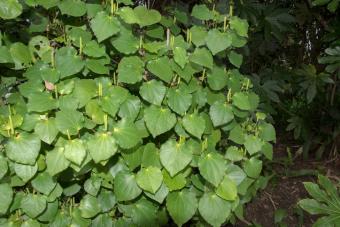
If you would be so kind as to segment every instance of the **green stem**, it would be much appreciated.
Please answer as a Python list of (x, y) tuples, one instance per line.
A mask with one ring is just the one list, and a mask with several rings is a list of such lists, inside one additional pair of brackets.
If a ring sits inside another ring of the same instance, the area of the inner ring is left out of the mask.
[(54, 85), (55, 98), (58, 99), (58, 90), (57, 85)]
[(83, 50), (83, 46), (82, 37), (80, 37), (79, 40), (79, 47), (80, 45), (79, 52), (80, 56), (82, 56)]
[(55, 52), (54, 48), (52, 48), (51, 55), (51, 62), (52, 68), (55, 68)]
[(67, 131), (68, 140), (71, 140), (71, 138), (68, 128)]
[(12, 118), (11, 108), (10, 105), (8, 105), (9, 115), (10, 130), (11, 135), (14, 135), (14, 128)]
[(233, 10), (234, 4), (233, 0), (230, 0), (229, 7), (229, 16), (232, 17), (233, 15)]
[(104, 130), (107, 131), (108, 127), (108, 116), (106, 113), (104, 116)]

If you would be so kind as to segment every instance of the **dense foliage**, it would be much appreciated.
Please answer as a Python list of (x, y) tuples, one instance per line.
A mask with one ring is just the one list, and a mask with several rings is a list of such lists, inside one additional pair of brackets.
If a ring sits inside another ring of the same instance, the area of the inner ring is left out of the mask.
[(200, 4), (184, 7), (180, 4), (162, 12), (135, 4), (130, 0), (109, 1), (51, 0), (0, 0), (0, 57), (2, 81), (2, 104), (0, 110), (0, 129), (2, 144), (0, 156), (0, 223), (4, 226), (154, 226), (174, 223), (180, 226), (187, 222), (217, 226), (243, 218), (243, 207), (254, 195), (258, 189), (265, 186), (268, 178), (261, 175), (263, 159), (272, 159), (272, 141), (275, 141), (275, 130), (267, 120), (267, 113), (258, 109), (260, 102), (259, 96), (254, 92), (251, 80), (238, 71), (244, 59), (239, 49), (247, 44), (249, 22), (234, 15), (234, 4)]

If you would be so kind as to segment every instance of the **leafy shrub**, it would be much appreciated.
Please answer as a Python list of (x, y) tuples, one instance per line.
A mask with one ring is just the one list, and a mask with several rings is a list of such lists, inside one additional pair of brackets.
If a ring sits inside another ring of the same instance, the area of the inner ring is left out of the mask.
[(337, 187), (325, 176), (319, 175), (318, 178), (318, 184), (310, 182), (305, 182), (304, 184), (305, 188), (309, 194), (313, 199), (303, 199), (298, 202), (299, 206), (303, 209), (309, 213), (313, 215), (318, 215), (322, 216), (313, 224), (313, 227), (334, 226), (338, 226), (340, 222), (340, 199)]
[[(208, 5), (195, 5), (190, 15), (179, 9), (172, 9), (176, 17), (161, 15), (158, 11), (141, 6), (133, 7), (131, 0), (121, 0), (116, 3), (112, 2), (92, 1), (88, 3), (76, 0), (26, 0), (22, 6), (17, 0), (0, 1), (0, 14), (3, 32), (0, 49), (3, 103), (0, 110), (2, 149), (0, 160), (0, 205), (1, 223), (11, 225), (37, 226), (41, 224), (51, 226), (112, 226), (147, 226), (166, 225), (170, 218), (179, 226), (189, 221), (207, 223), (216, 226), (228, 221), (234, 222), (236, 216), (242, 219), (242, 208), (260, 188), (266, 184), (267, 178), (261, 175), (263, 157), (272, 159), (272, 146), (270, 142), (275, 140), (275, 131), (272, 125), (266, 122), (266, 114), (258, 111), (259, 97), (253, 92), (250, 80), (238, 71), (243, 58), (236, 50), (247, 43), (248, 22), (232, 14), (222, 14)], [(18, 27), (28, 15), (41, 20), (32, 22), (28, 28)]]

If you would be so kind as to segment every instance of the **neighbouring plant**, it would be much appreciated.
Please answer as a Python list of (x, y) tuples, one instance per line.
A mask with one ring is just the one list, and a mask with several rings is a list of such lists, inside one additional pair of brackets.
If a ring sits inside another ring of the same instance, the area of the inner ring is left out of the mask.
[(0, 224), (10, 226), (112, 226), (161, 226), (173, 222), (180, 226), (190, 221), (192, 224), (207, 223), (216, 227), (243, 217), (243, 205), (253, 197), (257, 190), (266, 184), (268, 177), (261, 176), (263, 159), (272, 159), (272, 141), (275, 141), (275, 131), (272, 125), (266, 121), (266, 114), (258, 110), (260, 99), (252, 90), (252, 82), (238, 71), (244, 57), (237, 50), (247, 44), (248, 22), (233, 15), (233, 4), (229, 4), (229, 13), (219, 13), (219, 6), (226, 9), (227, 5), (195, 5), (190, 11), (180, 8), (170, 8), (169, 12), (162, 13), (144, 6), (134, 6), (131, 0), (107, 1), (53, 0), (0, 0), (0, 64), (2, 104), (0, 110), (1, 151), (0, 156)]
[(304, 210), (313, 215), (318, 215), (320, 216), (317, 221), (313, 225), (313, 227), (328, 227), (339, 226), (340, 222), (340, 198), (338, 190), (336, 185), (330, 181), (327, 177), (320, 175), (318, 177), (318, 184), (310, 182), (305, 182), (304, 184), (305, 188), (309, 194), (313, 198), (309, 199), (303, 199), (298, 202), (298, 205)]

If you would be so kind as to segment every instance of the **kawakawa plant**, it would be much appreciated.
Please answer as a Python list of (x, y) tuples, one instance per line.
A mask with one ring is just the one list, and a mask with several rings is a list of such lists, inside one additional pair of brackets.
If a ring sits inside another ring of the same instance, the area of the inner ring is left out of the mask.
[[(207, 223), (216, 227), (242, 217), (244, 204), (266, 183), (267, 177), (261, 176), (263, 158), (272, 159), (272, 146), (270, 142), (275, 140), (275, 131), (272, 125), (266, 122), (266, 114), (258, 110), (259, 98), (252, 90), (252, 83), (238, 69), (242, 63), (242, 55), (236, 50), (247, 43), (248, 22), (233, 15), (233, 5), (196, 5), (189, 11), (173, 8), (162, 16), (158, 11), (141, 6), (134, 6), (131, 0), (108, 1), (52, 0), (0, 0), (1, 34), (0, 49), (2, 105), (0, 111), (1, 152), (0, 157), (0, 226), (160, 226), (174, 223), (180, 226), (188, 222), (192, 224)], [(220, 8), (229, 10), (227, 14), (219, 13)]]

